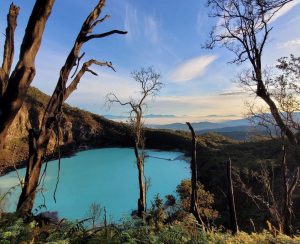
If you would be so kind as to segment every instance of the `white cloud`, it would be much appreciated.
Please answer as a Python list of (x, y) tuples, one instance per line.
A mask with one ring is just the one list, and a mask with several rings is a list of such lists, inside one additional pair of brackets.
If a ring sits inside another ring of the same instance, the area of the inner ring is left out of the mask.
[(196, 30), (199, 36), (203, 36), (205, 33), (204, 29), (207, 24), (208, 20), (208, 15), (202, 11), (204, 10), (202, 9), (198, 12), (196, 22)]
[(278, 46), (280, 48), (292, 48), (298, 46), (300, 46), (300, 38), (297, 39), (291, 40), (290, 40), (286, 42), (282, 43), (279, 43)]
[(199, 77), (204, 74), (207, 68), (211, 63), (217, 59), (217, 57), (212, 55), (211, 56), (207, 55), (208, 56), (201, 56), (187, 60), (187, 61), (177, 67), (176, 69), (171, 72), (170, 78), (172, 81), (180, 83), (181, 82), (185, 82), (196, 78)]
[(139, 38), (145, 38), (151, 42), (151, 43), (155, 43), (159, 41), (159, 26), (154, 16), (150, 15), (146, 13), (142, 12), (135, 7), (127, 3), (125, 7), (125, 13), (124, 26), (128, 33), (126, 36), (128, 40), (136, 40)]
[(158, 25), (154, 18), (151, 16), (146, 16), (145, 19), (145, 35), (152, 43), (156, 43), (158, 40)]
[(299, 4), (300, 4), (300, 0), (296, 0), (292, 1), (287, 4), (280, 9), (273, 17), (270, 22), (274, 22), (275, 21), (279, 18), (287, 13), (292, 9)]
[(127, 39), (131, 40), (135, 38), (139, 33), (138, 34), (139, 30), (138, 23), (137, 9), (128, 4), (126, 5), (125, 14), (124, 27), (126, 31), (128, 31), (127, 35), (125, 35)]
[(230, 96), (221, 96), (217, 94), (200, 94), (196, 96), (169, 96), (157, 97), (153, 103), (154, 104), (149, 104), (149, 112), (166, 113), (174, 114), (178, 116), (181, 114), (188, 114), (189, 116), (196, 117), (206, 116), (209, 114), (214, 114), (220, 116), (224, 116), (230, 114), (238, 115), (239, 116), (243, 116), (245, 109), (243, 101), (252, 97), (247, 94), (242, 94)]

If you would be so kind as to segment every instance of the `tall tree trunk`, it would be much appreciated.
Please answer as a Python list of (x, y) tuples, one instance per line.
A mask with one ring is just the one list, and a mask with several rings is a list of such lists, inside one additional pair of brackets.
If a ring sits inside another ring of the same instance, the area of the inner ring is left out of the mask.
[(2, 91), (3, 95), (1, 99), (0, 108), (0, 150), (3, 149), (8, 130), (14, 119), (21, 107), (25, 98), (28, 89), (35, 75), (35, 59), (40, 46), (45, 27), (49, 16), (51, 13), (55, 0), (37, 0), (34, 6), (26, 28), (25, 33), (21, 47), (20, 52), (19, 60), (14, 70), (8, 79), (5, 86), (2, 85), (2, 89), (4, 86), (6, 91)]
[(47, 148), (42, 145), (48, 144), (50, 136), (50, 131), (48, 131), (48, 134), (41, 136), (42, 135), (37, 136), (31, 128), (29, 131), (29, 158), (27, 162), (27, 165), (25, 179), (21, 194), (18, 201), (17, 210), (18, 214), (23, 217), (31, 215), (32, 210), (40, 177), (40, 173), (42, 164), (43, 157)]
[(281, 117), (280, 112), (274, 101), (273, 101), (268, 92), (262, 79), (262, 73), (261, 68), (257, 68), (255, 69), (256, 73), (257, 87), (256, 94), (262, 99), (263, 99), (268, 106), (273, 118), (280, 129), (280, 130), (287, 138), (290, 144), (294, 147), (295, 151), (296, 159), (298, 162), (300, 159), (300, 150), (297, 138), (293, 131), (291, 129), (285, 122), (283, 118)]
[(197, 204), (197, 198), (198, 200), (197, 193), (197, 171), (196, 152), (196, 136), (194, 130), (192, 126), (189, 122), (186, 122), (191, 132), (192, 136), (192, 150), (191, 169), (191, 185), (192, 187), (191, 196), (190, 211), (194, 216), (200, 225), (202, 226), (203, 230), (205, 230), (205, 225), (200, 215)]
[(228, 201), (230, 218), (230, 227), (232, 231), (232, 234), (236, 234), (238, 231), (238, 227), (236, 214), (235, 201), (233, 188), (232, 179), (232, 171), (231, 173), (232, 168), (231, 163), (231, 159), (229, 158), (227, 165), (227, 174), (228, 192), (227, 197)]
[(138, 174), (139, 186), (139, 190), (138, 209), (138, 217), (143, 218), (144, 220), (146, 208), (146, 189), (145, 185), (144, 168), (144, 162), (139, 153), (139, 150), (138, 145), (136, 142), (135, 145), (134, 149), (137, 162)]
[(38, 185), (39, 178), (41, 166), (41, 161), (42, 163), (41, 157), (37, 144), (36, 136), (33, 131), (32, 128), (29, 132), (29, 157), (27, 166), (26, 171), (25, 180), (20, 197), (18, 202), (17, 209), (18, 214), (22, 216), (26, 216), (30, 215), (32, 210), (36, 193), (36, 189)]

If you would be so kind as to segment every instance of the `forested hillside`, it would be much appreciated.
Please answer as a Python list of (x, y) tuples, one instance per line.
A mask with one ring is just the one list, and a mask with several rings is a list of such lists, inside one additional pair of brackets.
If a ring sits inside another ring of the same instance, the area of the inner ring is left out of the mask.
[[(221, 213), (222, 218), (216, 221), (225, 224), (227, 212), (226, 199), (222, 192), (226, 191), (226, 163), (229, 157), (230, 157), (237, 172), (247, 172), (245, 176), (251, 178), (249, 174), (251, 169), (255, 170), (260, 168), (259, 162), (265, 161), (274, 162), (274, 172), (281, 172), (275, 169), (279, 166), (281, 144), (276, 140), (254, 138), (252, 141), (244, 142), (236, 141), (214, 133), (208, 133), (198, 137), (197, 142), (197, 155), (198, 173), (199, 181), (203, 183), (211, 192), (215, 192), (215, 204)], [(79, 150), (111, 146), (122, 147), (133, 146), (132, 136), (130, 128), (127, 124), (121, 123), (106, 119), (103, 117), (65, 104), (63, 108), (63, 115), (62, 125), (60, 128), (60, 146), (64, 156), (75, 153)], [(5, 155), (1, 155), (1, 163), (2, 173), (14, 169), (13, 165), (15, 164), (20, 167), (24, 166), (24, 159), (26, 159), (28, 150), (28, 129), (38, 127), (38, 118), (41, 119), (41, 114), (48, 101), (49, 97), (36, 88), (31, 87), (24, 106), (14, 123), (9, 136), (9, 141)], [(179, 150), (185, 152), (190, 158), (191, 146), (191, 138), (189, 132), (181, 131), (150, 129), (145, 128), (146, 148), (157, 149)], [(241, 222), (249, 228), (249, 220), (253, 214), (260, 214), (252, 204), (244, 206), (245, 202), (245, 194), (240, 191), (238, 184), (235, 189), (239, 192), (237, 195), (237, 201), (238, 215), (242, 217)], [(57, 158), (57, 147), (55, 134), (54, 133), (48, 148), (48, 159)], [(254, 210), (249, 212), (249, 205)], [(258, 225), (262, 224), (263, 228), (264, 219)], [(263, 218), (268, 219), (267, 215)], [(297, 212), (300, 211), (297, 207)]]

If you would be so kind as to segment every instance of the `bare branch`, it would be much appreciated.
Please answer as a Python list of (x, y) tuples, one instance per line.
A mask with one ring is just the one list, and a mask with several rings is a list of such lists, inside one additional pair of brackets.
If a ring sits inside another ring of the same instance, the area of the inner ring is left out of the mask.
[(12, 3), (10, 6), (8, 15), (7, 16), (7, 25), (5, 37), (5, 42), (4, 46), (3, 59), (2, 67), (0, 69), (0, 95), (2, 95), (5, 91), (7, 85), (8, 79), (10, 73), (13, 60), (14, 52), (14, 35), (17, 24), (17, 18), (19, 14), (19, 7), (18, 7)]
[(85, 51), (79, 58), (78, 56), (77, 63), (77, 64), (73, 65), (77, 67), (76, 68), (72, 76), (70, 77), (73, 78), (74, 77), (78, 70), (80, 64), (80, 60), (84, 57), (85, 53)]
[(73, 80), (70, 84), (65, 90), (64, 95), (64, 101), (66, 100), (73, 91), (77, 89), (77, 86), (85, 72), (89, 72), (93, 74), (93, 75), (97, 75), (98, 74), (91, 70), (90, 71), (89, 67), (94, 64), (100, 66), (106, 66), (110, 68), (114, 71), (116, 70), (113, 67), (111, 62), (100, 62), (96, 60), (92, 59), (83, 64), (81, 69), (77, 74)]
[(106, 19), (110, 18), (110, 16), (109, 15), (105, 15), (104, 17), (100, 19), (95, 21), (91, 26), (90, 28), (90, 32), (92, 32), (95, 27), (100, 23), (104, 22)]
[(99, 34), (95, 34), (89, 35), (85, 37), (84, 42), (86, 42), (92, 39), (96, 39), (95, 38), (97, 39), (102, 38), (115, 34), (125, 34), (129, 33), (127, 31), (113, 30), (111, 31)]

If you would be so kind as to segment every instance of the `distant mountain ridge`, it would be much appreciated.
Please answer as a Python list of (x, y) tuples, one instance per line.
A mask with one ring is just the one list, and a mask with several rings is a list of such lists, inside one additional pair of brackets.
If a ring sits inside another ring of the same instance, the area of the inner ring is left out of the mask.
[[(222, 122), (206, 122), (208, 121), (192, 123), (192, 125), (197, 135), (202, 135), (209, 132), (213, 132), (237, 140), (245, 140), (250, 137), (255, 136), (266, 135), (267, 133), (264, 127), (260, 126), (255, 126), (251, 125), (250, 121), (246, 119), (240, 119), (236, 120), (229, 120)], [(150, 128), (170, 130), (179, 131), (187, 131), (189, 130), (186, 124), (182, 123), (171, 123), (173, 124), (157, 125), (146, 125)]]
[[(197, 122), (191, 123), (195, 131), (206, 130), (218, 129), (228, 127), (248, 126), (251, 126), (250, 122), (246, 119), (239, 119), (237, 120), (229, 120), (222, 122), (207, 122), (209, 121)], [(170, 123), (172, 124), (155, 125), (153, 124), (145, 125), (150, 128), (161, 129), (180, 130), (187, 131), (189, 130), (186, 124), (184, 123)]]

